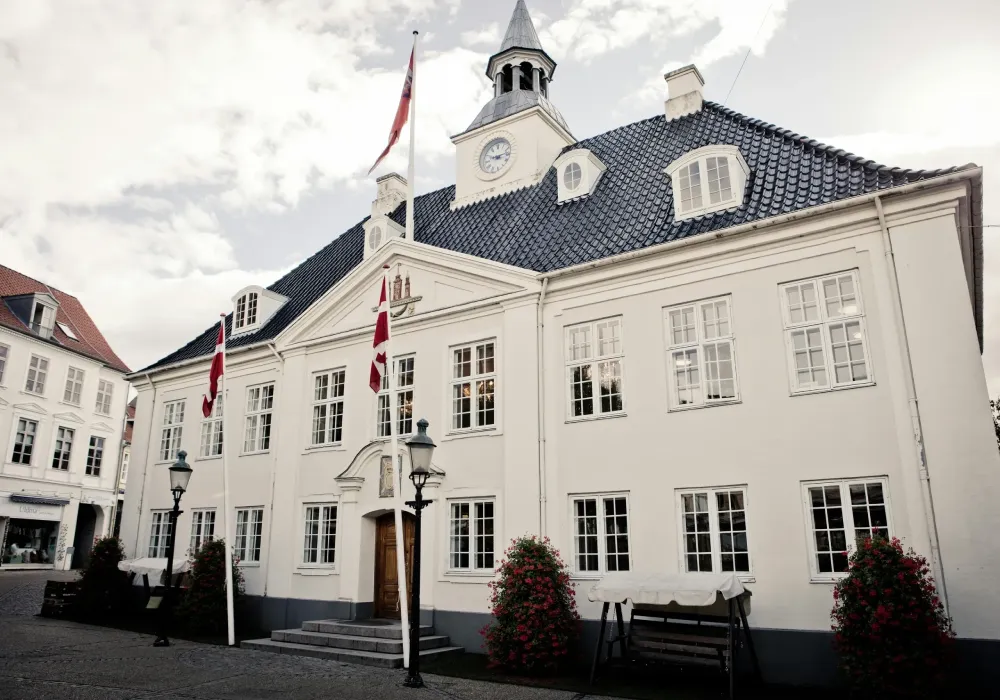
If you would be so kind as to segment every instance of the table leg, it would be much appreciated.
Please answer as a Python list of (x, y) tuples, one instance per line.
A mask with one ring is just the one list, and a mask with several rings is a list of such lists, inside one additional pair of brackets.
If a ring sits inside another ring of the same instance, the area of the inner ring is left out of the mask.
[(626, 658), (626, 640), (621, 603), (615, 603), (615, 609), (619, 635), (618, 640), (622, 659)]
[(595, 649), (590, 677), (590, 684), (593, 685), (595, 681), (599, 660), (602, 645), (606, 628), (607, 618), (609, 610), (609, 603), (605, 602), (603, 605), (600, 629), (599, 635), (595, 645)]
[(742, 603), (742, 595), (736, 599), (743, 628), (751, 658), (754, 668), (757, 680), (761, 680), (761, 671), (753, 640), (747, 620), (744, 607)]
[(734, 650), (735, 622), (735, 601), (730, 598), (728, 606), (728, 631), (727, 640), (729, 653), (728, 658), (729, 692), (729, 700), (734, 700), (734, 694), (735, 665)]

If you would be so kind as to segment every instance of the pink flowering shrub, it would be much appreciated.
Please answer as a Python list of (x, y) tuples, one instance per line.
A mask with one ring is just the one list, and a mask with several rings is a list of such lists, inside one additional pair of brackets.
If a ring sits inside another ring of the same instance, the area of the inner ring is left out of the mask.
[(490, 601), (494, 622), (481, 629), (491, 663), (520, 671), (552, 671), (570, 656), (570, 648), (579, 636), (580, 619), (576, 606), (575, 593), (564, 564), (547, 538), (541, 540), (533, 536), (514, 539), (498, 569), (499, 577), (490, 583)]
[(898, 539), (887, 540), (882, 534), (862, 541), (851, 556), (847, 576), (838, 583), (834, 591), (833, 628), (841, 669), (856, 690), (874, 697), (931, 697), (945, 685), (947, 667), (952, 657), (955, 637), (951, 624), (938, 597), (926, 560), (911, 551), (905, 553)]

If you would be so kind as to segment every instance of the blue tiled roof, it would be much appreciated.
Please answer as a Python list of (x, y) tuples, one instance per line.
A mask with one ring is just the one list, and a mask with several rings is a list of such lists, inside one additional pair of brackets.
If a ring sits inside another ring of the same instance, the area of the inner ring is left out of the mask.
[[(700, 112), (668, 122), (662, 115), (617, 128), (566, 148), (588, 148), (608, 167), (592, 196), (558, 206), (556, 172), (551, 169), (539, 184), (451, 211), (449, 206), (455, 195), (454, 185), (415, 198), (415, 239), (419, 242), (542, 273), (843, 199), (952, 172), (959, 168), (931, 171), (890, 168), (706, 101)], [(672, 189), (664, 168), (690, 150), (713, 144), (738, 146), (751, 171), (744, 202), (737, 208), (682, 221), (674, 221)], [(268, 288), (290, 299), (260, 330), (228, 340), (229, 349), (273, 339), (363, 259), (364, 219)], [(149, 369), (211, 354), (215, 350), (215, 325), (183, 347), (151, 365)], [(391, 215), (401, 225), (405, 218), (405, 203)]]

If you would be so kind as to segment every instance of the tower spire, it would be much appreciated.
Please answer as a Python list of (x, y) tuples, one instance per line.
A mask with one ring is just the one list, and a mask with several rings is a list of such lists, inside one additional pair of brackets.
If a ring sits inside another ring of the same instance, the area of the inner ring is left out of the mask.
[(518, 0), (500, 48), (500, 53), (509, 49), (516, 48), (544, 51), (541, 44), (524, 0)]

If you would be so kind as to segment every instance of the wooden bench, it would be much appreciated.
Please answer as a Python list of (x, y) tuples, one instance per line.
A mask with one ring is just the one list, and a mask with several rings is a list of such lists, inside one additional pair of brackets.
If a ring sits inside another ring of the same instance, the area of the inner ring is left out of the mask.
[(79, 582), (71, 581), (62, 581), (48, 580), (45, 587), (42, 607), (40, 613), (43, 617), (52, 617), (64, 614), (75, 603), (79, 590)]

